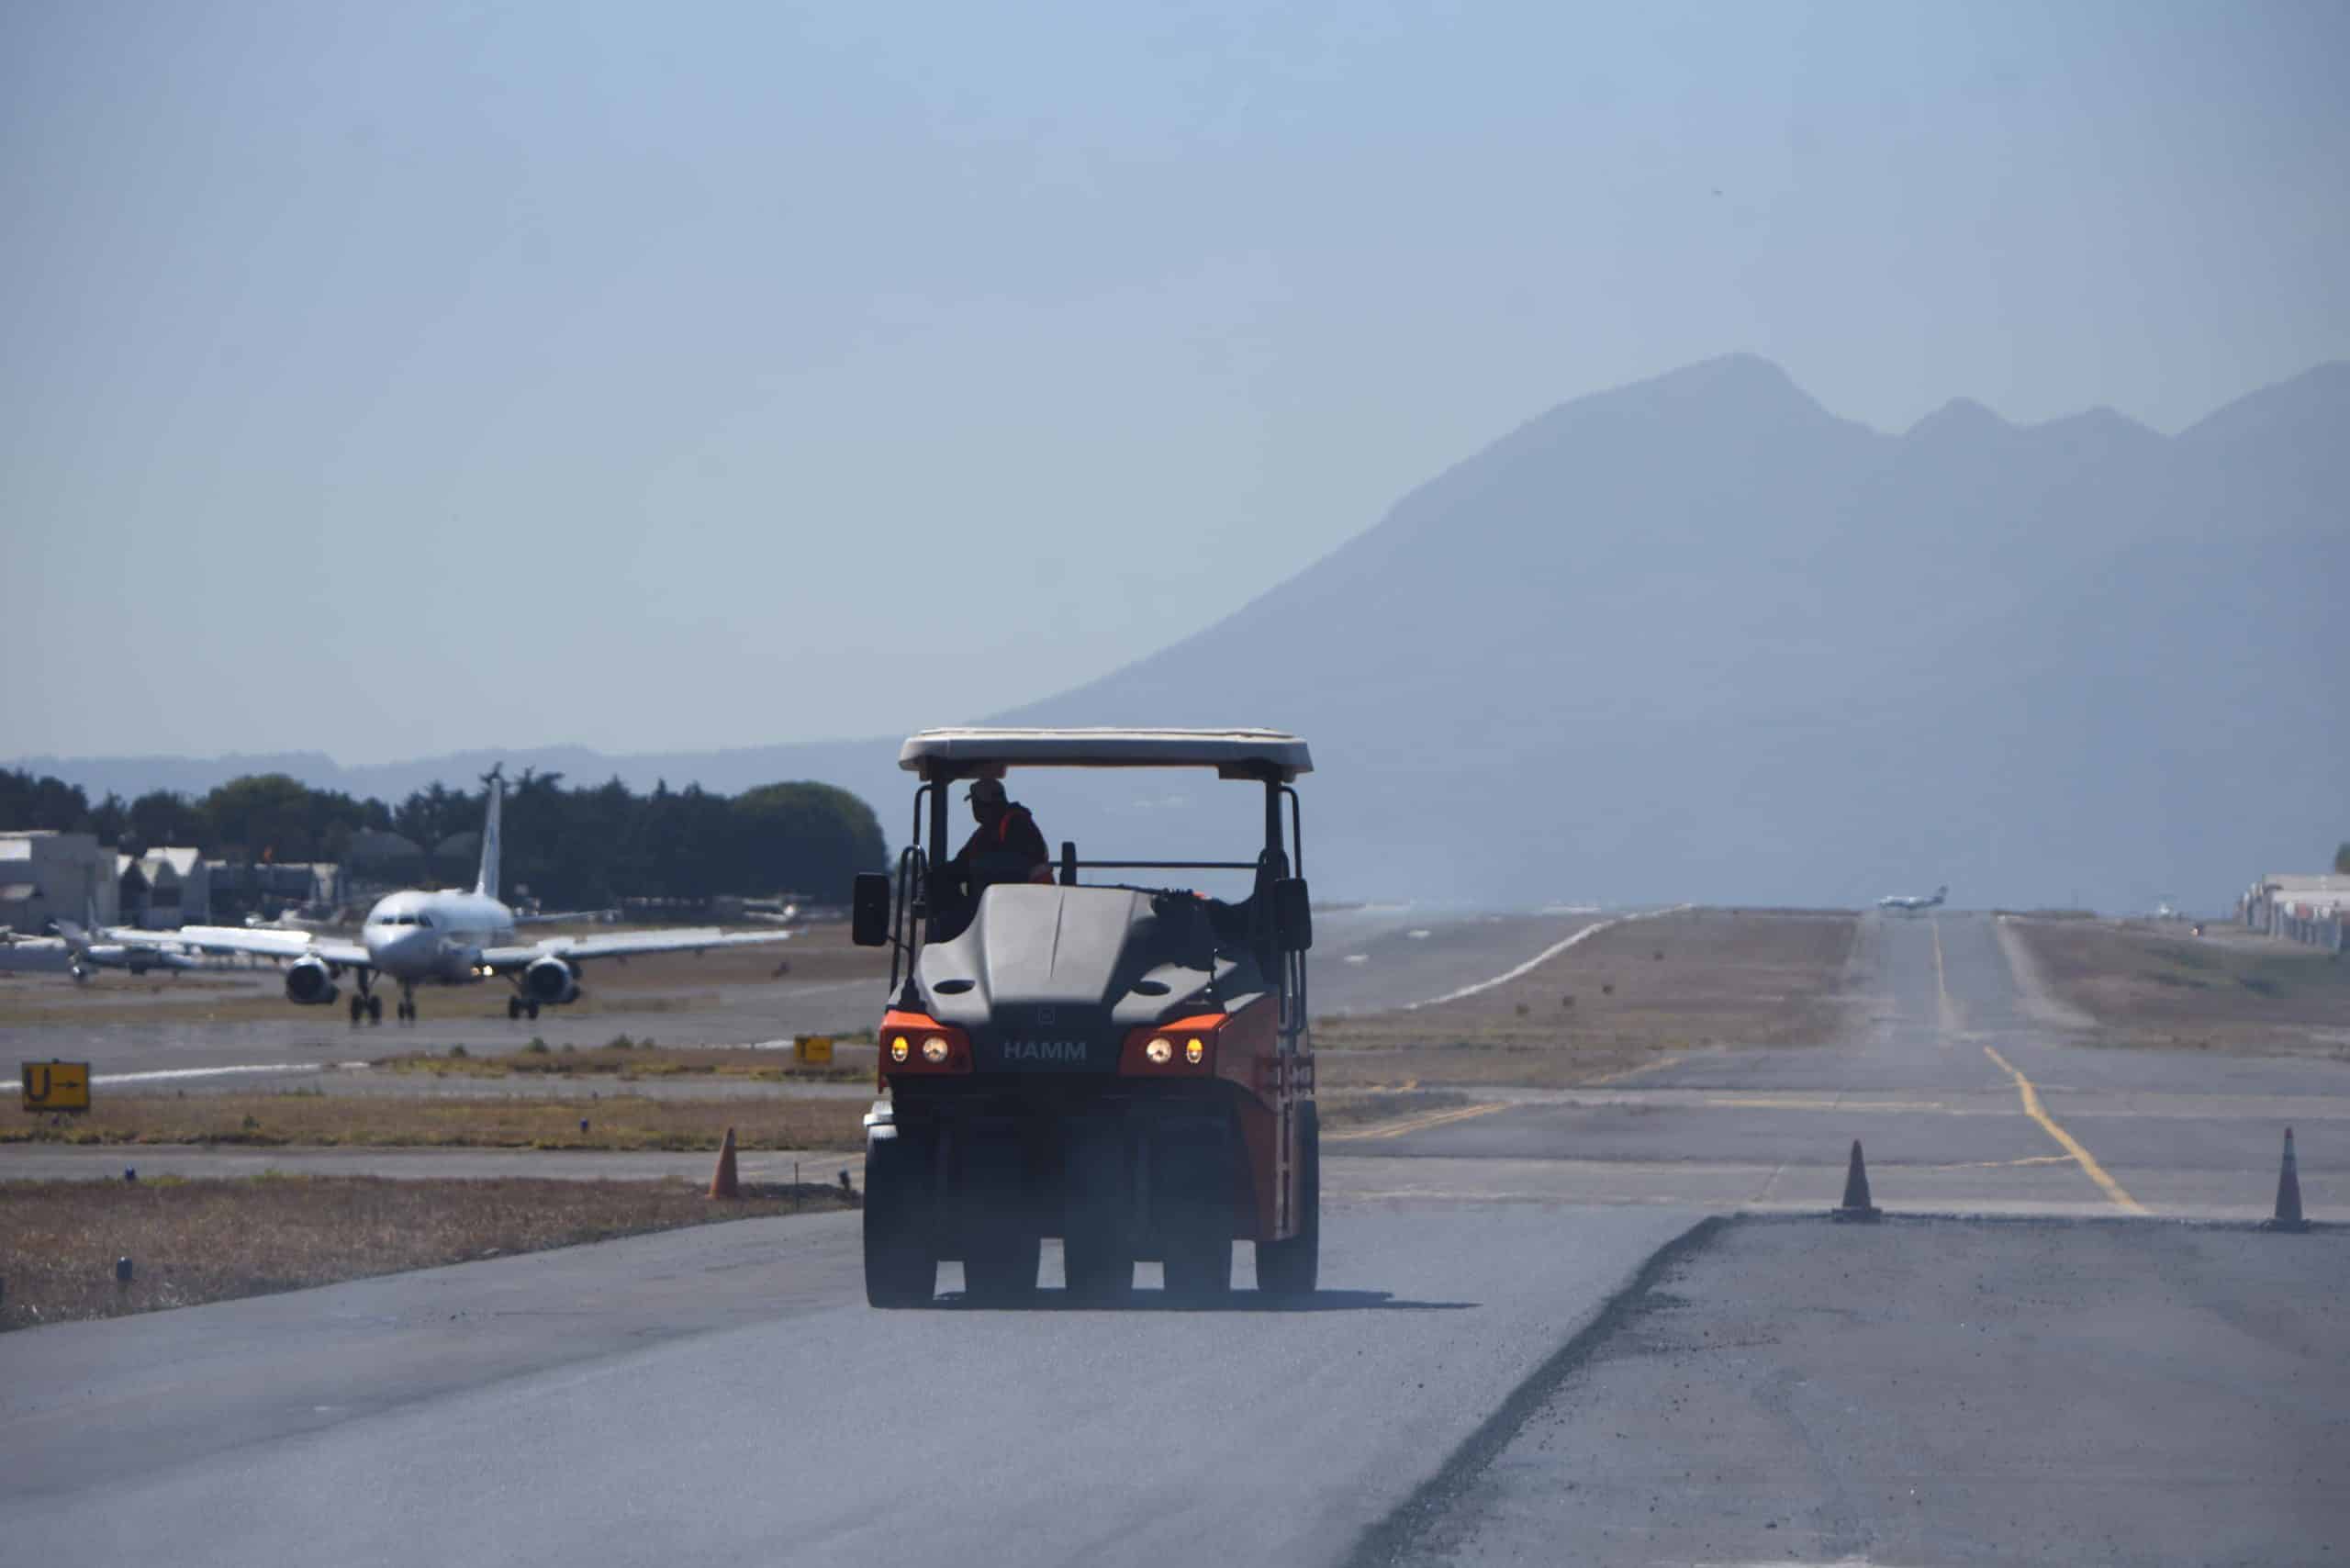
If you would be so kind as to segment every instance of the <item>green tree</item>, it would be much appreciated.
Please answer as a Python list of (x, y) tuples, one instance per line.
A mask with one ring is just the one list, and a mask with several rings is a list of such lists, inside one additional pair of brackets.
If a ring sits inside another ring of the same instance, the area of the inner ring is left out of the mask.
[(360, 828), (388, 828), (393, 817), (384, 803), (335, 791), (314, 790), (287, 775), (273, 774), (233, 778), (208, 793), (197, 808), (208, 845), (231, 857), (294, 862), (339, 858)]
[(234, 778), (207, 793), (198, 807), (215, 845), (233, 859), (296, 861), (310, 859), (309, 790), (297, 779), (282, 773)]
[(103, 844), (119, 844), (125, 835), (129, 823), (129, 809), (117, 794), (110, 792), (98, 804), (91, 808), (87, 823), (88, 828)]
[(869, 806), (851, 793), (828, 785), (803, 781), (773, 784), (748, 790), (732, 802), (736, 850), (731, 875), (732, 890), (751, 894), (797, 890), (826, 902), (846, 903), (856, 873), (887, 868), (887, 846), (878, 823)]
[(83, 790), (50, 776), (37, 778), (26, 771), (0, 770), (0, 830), (90, 831), (90, 805)]
[(170, 846), (196, 846), (208, 851), (214, 847), (201, 812), (185, 798), (173, 791), (156, 790), (140, 796), (129, 805), (126, 832), (143, 850)]
[(2350, 842), (2345, 842), (2338, 846), (2333, 863), (2333, 869), (2336, 874), (2350, 875)]

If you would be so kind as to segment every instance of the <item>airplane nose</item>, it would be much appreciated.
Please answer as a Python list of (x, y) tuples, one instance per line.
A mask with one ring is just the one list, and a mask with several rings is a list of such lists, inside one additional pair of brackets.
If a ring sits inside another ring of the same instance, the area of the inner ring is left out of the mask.
[(413, 954), (421, 933), (414, 930), (394, 928), (370, 934), (366, 945), (371, 955), (381, 968), (385, 963), (397, 963)]

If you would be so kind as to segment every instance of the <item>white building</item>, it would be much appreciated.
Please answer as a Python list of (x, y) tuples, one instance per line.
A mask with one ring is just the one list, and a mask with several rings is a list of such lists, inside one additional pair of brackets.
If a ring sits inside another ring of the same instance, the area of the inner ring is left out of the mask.
[(117, 856), (120, 923), (150, 929), (167, 929), (187, 924), (207, 924), (211, 918), (211, 873), (200, 851), (195, 847), (165, 846), (150, 850), (142, 857)]
[(114, 849), (101, 846), (92, 834), (47, 831), (0, 832), (0, 924), (22, 933), (38, 935), (50, 921), (116, 923), (118, 917), (118, 887)]
[(2268, 874), (2249, 888), (2242, 902), (2244, 923), (2255, 930), (2341, 953), (2350, 946), (2350, 877), (2338, 874)]

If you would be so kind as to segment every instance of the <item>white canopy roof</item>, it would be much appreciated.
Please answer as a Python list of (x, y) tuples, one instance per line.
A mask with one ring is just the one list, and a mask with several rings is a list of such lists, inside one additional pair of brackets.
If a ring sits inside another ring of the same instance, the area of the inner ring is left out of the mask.
[(932, 777), (999, 773), (1010, 767), (1212, 767), (1226, 777), (1255, 777), (1270, 767), (1285, 782), (1313, 769), (1307, 744), (1292, 734), (1259, 729), (1211, 730), (1091, 728), (950, 728), (922, 731), (906, 739), (900, 753), (900, 767)]

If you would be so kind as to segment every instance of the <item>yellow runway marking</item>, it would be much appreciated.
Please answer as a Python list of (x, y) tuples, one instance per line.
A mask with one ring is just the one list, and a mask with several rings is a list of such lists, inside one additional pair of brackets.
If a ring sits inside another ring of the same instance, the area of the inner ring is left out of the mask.
[(1986, 1045), (1984, 1051), (1995, 1063), (2012, 1077), (2020, 1091), (2024, 1112), (2042, 1127), (2084, 1170), (2115, 1205), (2131, 1214), (2145, 1215), (2151, 1212), (2132, 1197), (2098, 1163), (2091, 1154), (2046, 1113), (2031, 1081), (1994, 1048)]
[(2008, 1168), (2008, 1167), (2073, 1163), (2072, 1155), (2053, 1156), (2031, 1157), (2009, 1160), (1966, 1162), (1919, 1167), (1914, 1169), (1930, 1170), (1946, 1170)]
[(1331, 1134), (1327, 1141), (1335, 1142), (1393, 1138), (1512, 1108), (1511, 1102), (1494, 1102), (1436, 1111), (1355, 1131)]
[(1752, 1108), (1797, 1111), (1831, 1110), (1837, 1111), (1930, 1112), (1955, 1114), (1975, 1114), (1952, 1111), (1942, 1102), (1888, 1101), (1858, 1101), (1838, 1096), (1803, 1098), (1791, 1096), (1747, 1097), (1707, 1097), (1701, 1103), (1709, 1108)]
[(1662, 1070), (1683, 1060), (1683, 1053), (1671, 1053), (1653, 1060), (1583, 1081), (1575, 1087), (1592, 1087), (1610, 1084), (1639, 1075)]
[(1943, 950), (1940, 939), (1938, 918), (1929, 916), (1936, 963), (1939, 1019), (1941, 1028), (1946, 1033), (1954, 1031), (1957, 1025), (1957, 1011), (1947, 989)]

